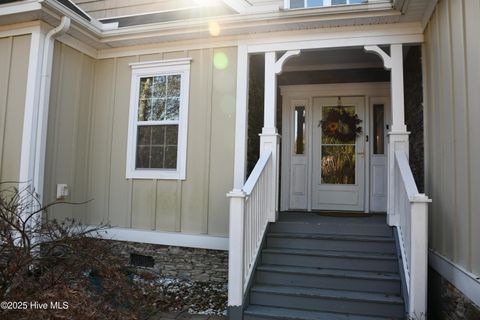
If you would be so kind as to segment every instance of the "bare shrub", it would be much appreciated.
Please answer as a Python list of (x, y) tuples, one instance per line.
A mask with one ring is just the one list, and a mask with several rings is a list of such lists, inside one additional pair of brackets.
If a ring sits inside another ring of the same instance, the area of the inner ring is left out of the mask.
[[(148, 318), (149, 312), (156, 309), (155, 299), (149, 295), (141, 283), (132, 281), (132, 271), (113, 254), (110, 242), (102, 239), (98, 236), (109, 226), (104, 225), (90, 229), (75, 220), (68, 219), (64, 221), (42, 219), (40, 214), (45, 214), (50, 207), (63, 202), (57, 202), (41, 207), (31, 192), (0, 184), (0, 289), (1, 301), (9, 302), (9, 306), (3, 303), (0, 312), (0, 319), (133, 319)], [(46, 310), (41, 307), (46, 303)]]

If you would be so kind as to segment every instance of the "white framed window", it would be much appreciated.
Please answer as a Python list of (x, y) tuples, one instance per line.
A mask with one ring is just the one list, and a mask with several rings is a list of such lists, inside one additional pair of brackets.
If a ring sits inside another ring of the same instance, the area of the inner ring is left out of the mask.
[(311, 8), (324, 7), (328, 7), (338, 5), (346, 5), (366, 3), (369, 1), (367, 0), (284, 0), (284, 7), (287, 9)]
[(191, 58), (135, 63), (130, 64), (132, 71), (127, 152), (126, 178), (145, 179), (186, 179), (186, 171), (187, 139), (189, 92), (189, 82)]

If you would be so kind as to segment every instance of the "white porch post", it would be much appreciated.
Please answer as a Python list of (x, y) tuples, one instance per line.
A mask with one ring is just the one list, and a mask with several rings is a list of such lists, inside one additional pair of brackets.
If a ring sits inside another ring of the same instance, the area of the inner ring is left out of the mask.
[(234, 189), (226, 196), (230, 198), (229, 233), (228, 290), (228, 311), (230, 319), (242, 319), (243, 313), (244, 265), (244, 218), (245, 194), (242, 190), (245, 182), (247, 130), (248, 118), (248, 82), (249, 66), (247, 46), (241, 44), (238, 48), (237, 69), (236, 108), (235, 139), (234, 180)]
[(237, 69), (236, 100), (235, 137), (234, 173), (234, 190), (240, 190), (243, 186), (245, 181), (246, 163), (247, 136), (248, 116), (248, 82), (249, 66), (247, 46), (241, 44), (238, 48)]
[(409, 133), (406, 129), (404, 111), (404, 93), (403, 70), (403, 48), (402, 44), (392, 44), (390, 47), (390, 56), (378, 46), (365, 46), (365, 51), (375, 53), (380, 56), (383, 60), (385, 68), (391, 70), (391, 96), (392, 122), (390, 131), (388, 133), (388, 167), (389, 171), (388, 178), (388, 207), (387, 223), (391, 226), (398, 226), (399, 220), (394, 208), (395, 200), (395, 192), (394, 188), (395, 184), (394, 164), (395, 158), (395, 151), (400, 150), (405, 152), (408, 157), (409, 151), (408, 137)]
[(268, 216), (269, 221), (275, 222), (277, 218), (278, 186), (277, 187), (278, 175), (278, 146), (280, 139), (276, 126), (276, 111), (277, 85), (275, 69), (276, 57), (276, 52), (265, 52), (265, 63), (264, 108), (264, 124), (260, 138), (260, 151), (261, 155), (264, 151), (268, 150), (272, 151), (272, 162), (274, 166), (274, 171), (272, 178), (271, 185), (275, 186), (275, 193), (273, 197), (270, 197), (270, 202)]
[(271, 200), (270, 207), (271, 209), (268, 215), (270, 222), (275, 222), (277, 219), (278, 206), (279, 188), (279, 150), (280, 136), (277, 131), (276, 124), (277, 92), (277, 81), (276, 76), (281, 73), (283, 65), (289, 58), (300, 54), (300, 50), (291, 50), (293, 51), (288, 51), (277, 61), (276, 56), (276, 52), (271, 51), (265, 53), (265, 86), (264, 91), (264, 124), (260, 138), (260, 152), (268, 150), (272, 150), (272, 160), (274, 167), (274, 172), (271, 183), (274, 187), (275, 193)]

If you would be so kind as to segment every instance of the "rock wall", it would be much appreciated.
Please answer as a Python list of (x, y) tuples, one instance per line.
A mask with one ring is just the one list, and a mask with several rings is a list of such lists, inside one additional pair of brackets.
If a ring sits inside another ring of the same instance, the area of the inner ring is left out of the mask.
[(434, 320), (480, 320), (480, 307), (476, 305), (454, 286), (434, 270), (430, 268), (429, 271), (428, 318)]
[(131, 254), (153, 257), (153, 265), (152, 270), (162, 275), (203, 282), (227, 282), (228, 276), (228, 251), (201, 249), (159, 245), (132, 242), (112, 241), (115, 252), (124, 259), (125, 264), (130, 264)]
[(404, 60), (404, 87), (405, 109), (405, 120), (407, 129), (410, 133), (409, 138), (409, 161), (419, 192), (424, 192), (424, 127), (423, 104), (423, 88), (422, 77), (421, 50), (419, 46), (414, 46), (409, 48)]

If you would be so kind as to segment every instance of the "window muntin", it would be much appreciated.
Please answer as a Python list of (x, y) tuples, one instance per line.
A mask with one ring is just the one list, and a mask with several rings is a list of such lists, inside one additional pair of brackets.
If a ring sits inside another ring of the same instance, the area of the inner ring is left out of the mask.
[(181, 74), (173, 74), (171, 75), (167, 75), (147, 77), (141, 77), (140, 81), (138, 113), (138, 121), (151, 121), (178, 120), (180, 105)]
[(138, 126), (137, 135), (136, 158), (136, 169), (177, 169), (177, 157), (178, 135), (178, 125), (155, 125), (145, 126)]
[(130, 118), (127, 160), (127, 178), (150, 179), (185, 179), (186, 153), (186, 139), (190, 59), (177, 59), (156, 62), (132, 64), (132, 91), (130, 110)]
[(332, 6), (341, 5), (347, 5), (367, 3), (369, 1), (367, 0), (287, 0), (287, 2), (286, 6), (291, 9), (306, 8), (328, 7)]

